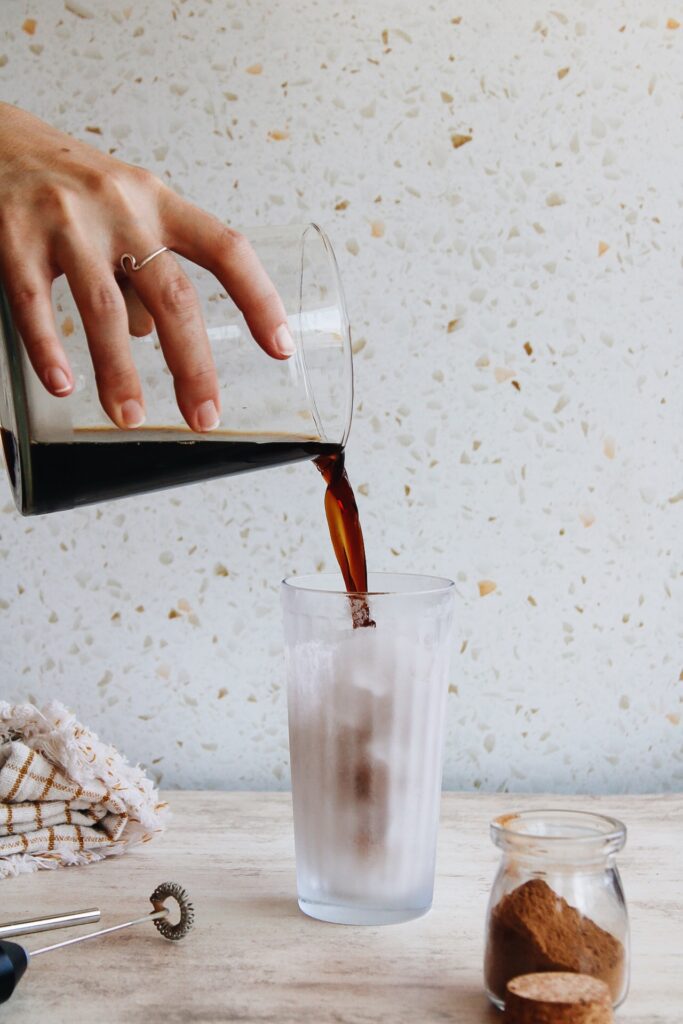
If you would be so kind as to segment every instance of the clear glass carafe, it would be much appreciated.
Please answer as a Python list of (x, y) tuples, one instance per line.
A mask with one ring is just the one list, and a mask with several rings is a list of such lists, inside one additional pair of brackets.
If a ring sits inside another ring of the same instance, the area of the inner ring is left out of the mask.
[(615, 857), (626, 842), (626, 828), (619, 820), (597, 814), (570, 810), (534, 810), (500, 816), (491, 823), (491, 838), (503, 854), (490, 896), (486, 922), (485, 981), (488, 997), (499, 1009), (504, 1007), (507, 982), (518, 975), (549, 971), (566, 971), (597, 976), (609, 986), (615, 1008), (625, 1000), (629, 981), (629, 926), (627, 908)]
[(316, 224), (244, 231), (283, 300), (296, 350), (291, 359), (279, 360), (269, 357), (254, 343), (244, 318), (213, 275), (186, 260), (177, 258), (198, 292), (219, 379), (222, 410), (220, 428), (202, 435), (190, 431), (176, 404), (172, 378), (155, 332), (129, 341), (145, 397), (147, 422), (138, 430), (118, 430), (100, 407), (93, 368), (81, 319), (64, 276), (54, 282), (52, 296), (55, 317), (74, 376), (75, 389), (68, 397), (52, 397), (42, 386), (27, 357), (4, 295), (0, 292), (2, 339), (0, 346), (0, 421), (5, 459), (17, 509), (25, 515), (49, 512), (248, 470), (315, 458), (346, 443), (352, 408), (352, 374), (350, 332), (337, 265), (329, 239)]

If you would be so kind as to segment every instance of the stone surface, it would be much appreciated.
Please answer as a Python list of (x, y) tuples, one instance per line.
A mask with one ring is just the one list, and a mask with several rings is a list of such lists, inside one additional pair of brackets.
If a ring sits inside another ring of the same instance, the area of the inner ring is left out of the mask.
[[(178, 1024), (235, 1021), (264, 1024), (446, 1024), (501, 1024), (502, 1015), (490, 1007), (483, 992), (482, 963), (486, 906), (498, 856), (488, 837), (488, 820), (503, 811), (547, 804), (548, 796), (445, 794), (443, 802), (434, 907), (427, 916), (404, 925), (369, 928), (326, 925), (306, 917), (297, 909), (290, 799), (286, 794), (167, 793), (174, 815), (168, 834), (132, 854), (87, 867), (20, 877), (1, 883), (2, 919), (95, 906), (102, 909), (102, 926), (142, 915), (149, 909), (148, 897), (162, 880), (178, 881), (189, 891), (196, 908), (196, 929), (181, 943), (164, 942), (150, 924), (35, 960), (6, 1014), (13, 1024), (47, 1021), (92, 1024), (94, 1005), (105, 1006), (110, 1024)], [(683, 891), (678, 850), (683, 819), (683, 798), (676, 796), (551, 799), (556, 803), (620, 816), (629, 826), (629, 844), (618, 859), (631, 914), (633, 970), (630, 994), (616, 1016), (619, 1024), (672, 1024), (680, 1019), (683, 985), (680, 967), (680, 922), (683, 911)], [(26, 945), (34, 949), (68, 932), (27, 938)]]
[[(223, 0), (4, 0), (0, 8), (1, 95), (127, 161), (146, 165), (178, 190), (239, 226), (315, 219), (328, 227), (338, 252), (355, 333), (358, 406), (349, 451), (372, 568), (436, 572), (456, 579), (460, 598), (451, 680), (445, 782), (450, 787), (608, 791), (680, 789), (683, 782), (683, 582), (681, 578), (683, 305), (680, 181), (683, 135), (680, 107), (683, 34), (673, 9), (654, 2), (588, 0), (551, 10), (540, 3), (463, 2), (420, 5), (384, 0), (362, 5)], [(0, 642), (3, 652), (3, 698), (61, 696), (83, 719), (149, 767), (165, 785), (284, 788), (288, 773), (278, 581), (285, 574), (333, 566), (318, 474), (306, 465), (33, 521), (16, 518), (5, 483), (0, 496)]]

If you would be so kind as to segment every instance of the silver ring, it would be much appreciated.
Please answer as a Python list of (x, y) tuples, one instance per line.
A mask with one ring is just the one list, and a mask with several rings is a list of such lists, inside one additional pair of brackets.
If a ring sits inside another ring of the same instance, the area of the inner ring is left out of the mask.
[(140, 270), (163, 252), (168, 251), (168, 247), (162, 246), (147, 256), (140, 262), (138, 263), (134, 255), (126, 252), (120, 258), (120, 265), (122, 270), (127, 274), (126, 260), (130, 261), (130, 270), (135, 271)]

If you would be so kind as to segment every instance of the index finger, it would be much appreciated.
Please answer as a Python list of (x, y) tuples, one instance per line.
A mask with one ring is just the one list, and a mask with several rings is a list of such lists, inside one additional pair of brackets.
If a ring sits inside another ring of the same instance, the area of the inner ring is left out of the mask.
[(213, 273), (228, 292), (242, 313), (256, 342), (272, 357), (285, 360), (295, 353), (295, 345), (287, 321), (287, 315), (282, 301), (262, 264), (248, 240), (238, 232), (228, 227), (215, 217), (188, 202), (169, 190), (162, 212), (165, 237), (171, 236), (171, 241), (167, 243), (173, 250)]

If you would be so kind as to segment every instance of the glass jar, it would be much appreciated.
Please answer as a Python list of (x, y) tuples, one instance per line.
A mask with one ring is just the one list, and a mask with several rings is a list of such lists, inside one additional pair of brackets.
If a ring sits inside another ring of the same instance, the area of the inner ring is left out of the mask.
[(507, 982), (514, 977), (529, 973), (559, 971), (588, 974), (608, 983), (615, 1008), (624, 1001), (628, 988), (630, 959), (628, 914), (615, 856), (626, 842), (626, 828), (619, 820), (599, 814), (569, 810), (535, 810), (503, 815), (491, 821), (491, 838), (503, 855), (491, 892), (487, 914), (484, 974), (488, 998), (500, 1009), (504, 1008)]

